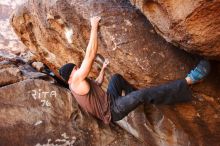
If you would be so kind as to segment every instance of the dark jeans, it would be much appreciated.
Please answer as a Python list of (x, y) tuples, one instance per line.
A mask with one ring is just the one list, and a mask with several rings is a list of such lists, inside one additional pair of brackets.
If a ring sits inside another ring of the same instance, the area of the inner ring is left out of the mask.
[[(139, 89), (140, 90), (135, 90), (120, 74), (116, 74), (114, 75), (113, 75), (109, 83), (107, 91), (110, 97), (111, 112), (112, 116), (112, 121), (116, 121), (120, 120), (126, 116), (139, 105), (143, 103), (162, 104), (168, 104), (179, 103), (189, 101), (191, 100), (191, 91), (185, 79), (173, 81), (169, 83), (154, 87)], [(124, 91), (126, 96), (122, 96), (122, 91)]]

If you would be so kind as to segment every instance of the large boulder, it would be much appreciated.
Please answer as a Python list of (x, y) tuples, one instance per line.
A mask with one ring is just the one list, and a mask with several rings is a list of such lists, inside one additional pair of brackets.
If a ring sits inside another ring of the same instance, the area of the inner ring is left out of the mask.
[[(21, 74), (20, 70), (16, 67), (7, 67), (9, 68), (1, 69), (0, 70), (0, 77), (1, 75), (0, 82), (0, 87), (6, 85), (18, 82), (18, 81), (22, 80)], [(2, 63), (1, 61), (0, 63)]]
[[(49, 137), (53, 134), (53, 130), (58, 129), (63, 126), (63, 127), (68, 123), (66, 123), (70, 118), (73, 111), (72, 102), (72, 98), (71, 93), (67, 92), (67, 90), (57, 87), (53, 85), (48, 82), (41, 80), (26, 80), (11, 85), (5, 86), (0, 88), (0, 97), (1, 105), (0, 112), (1, 110), (0, 119), (0, 123), (1, 135), (0, 137), (1, 145), (19, 145), (36, 144), (44, 141), (50, 138), (46, 138), (45, 136)], [(65, 132), (60, 130), (61, 134)], [(55, 133), (58, 134), (58, 132)]]
[(187, 51), (192, 53), (196, 53), (213, 59), (220, 60), (220, 41), (219, 43), (220, 37), (219, 33), (220, 31), (220, 14), (219, 16), (220, 8), (220, 4), (219, 0), (214, 0), (210, 1), (204, 0), (192, 0), (194, 1), (188, 0), (130, 0), (132, 4), (139, 8), (142, 12), (153, 25), (158, 34), (159, 34), (168, 41), (178, 46)]
[[(87, 43), (88, 43), (90, 28), (90, 24), (89, 20), (92, 15), (100, 15), (102, 18), (99, 33), (99, 47), (97, 59), (96, 61), (98, 65), (103, 61), (103, 58), (108, 58), (110, 61), (109, 73), (120, 73), (133, 84), (139, 87), (142, 87), (146, 85), (156, 84), (168, 81), (185, 77), (185, 76), (192, 66), (196, 64), (196, 59), (183, 51), (177, 49), (157, 35), (154, 31), (150, 23), (136, 10), (126, 1), (100, 0), (96, 1), (74, 0), (69, 1), (61, 0), (54, 1), (54, 3), (49, 3), (41, 0), (39, 1), (30, 1), (17, 10), (12, 17), (11, 23), (16, 33), (27, 47), (44, 63), (58, 76), (58, 71), (59, 67), (68, 62), (72, 62), (79, 65), (83, 59)], [(93, 73), (97, 74), (96, 67), (93, 68)]]
[(121, 145), (144, 145), (136, 139), (134, 137), (112, 125), (112, 129), (107, 126), (97, 123), (95, 119), (82, 112), (77, 106), (76, 101), (72, 101), (72, 96), (70, 91), (62, 87), (60, 87), (47, 81), (36, 79), (29, 79), (20, 82), (5, 86), (0, 88), (0, 132), (1, 130), (0, 139), (0, 145), (14, 146), (15, 145), (61, 145), (101, 145), (99, 146), (110, 145), (114, 146)]
[[(114, 125), (106, 126), (98, 122), (93, 118), (79, 108), (75, 100), (72, 101), (73, 98), (70, 91), (65, 88), (60, 86), (56, 80), (46, 74), (38, 72), (29, 64), (31, 64), (37, 68), (39, 67), (33, 64), (34, 58), (28, 53), (17, 56), (7, 51), (1, 50), (0, 53), (0, 118), (0, 129), (1, 133), (0, 138), (0, 145), (5, 145), (9, 146), (18, 145), (81, 145), (126, 145), (130, 144), (135, 145), (144, 145), (131, 135)], [(43, 69), (44, 73), (46, 69)]]
[[(0, 87), (15, 83), (24, 80), (29, 79), (42, 78), (46, 80), (53, 80), (51, 77), (47, 76), (47, 74), (39, 72), (37, 72), (35, 68), (33, 68), (30, 64), (30, 62), (34, 61), (32, 59), (34, 58), (28, 58), (17, 56), (9, 52), (4, 50), (0, 50)], [(28, 54), (27, 52), (26, 55)]]
[[(121, 74), (131, 83), (137, 87), (143, 87), (147, 85), (157, 85), (172, 80), (183, 78), (192, 67), (198, 62), (199, 58), (188, 54), (184, 51), (180, 50), (168, 43), (154, 32), (153, 28), (143, 15), (126, 0), (68, 0), (55, 0), (51, 1), (35, 0), (27, 3), (18, 9), (12, 17), (11, 23), (15, 31), (24, 43), (38, 58), (38, 60), (46, 64), (58, 77), (58, 68), (69, 61), (79, 65), (82, 61), (88, 41), (90, 28), (89, 19), (92, 15), (98, 15), (102, 16), (99, 32), (99, 48), (97, 57), (90, 76), (93, 77), (98, 74), (98, 69), (104, 58), (110, 59), (110, 66), (106, 72), (108, 77), (112, 74), (117, 72)], [(176, 107), (170, 106), (165, 106), (162, 108), (155, 106), (150, 110), (141, 108), (131, 114), (119, 123), (123, 128), (127, 130), (146, 144), (154, 146), (155, 145), (195, 145), (202, 144), (206, 145), (215, 143), (208, 141), (212, 140), (219, 144), (219, 135), (217, 134), (219, 130), (219, 115), (216, 109), (219, 107), (218, 100), (213, 99), (213, 103), (209, 104), (204, 101), (203, 105), (210, 105), (214, 108), (204, 108), (196, 109), (197, 105), (189, 103), (182, 106), (178, 105)], [(208, 89), (204, 86), (198, 88), (199, 96), (202, 96), (201, 91), (206, 94), (212, 94), (218, 97), (220, 91), (215, 90), (220, 86), (219, 79), (214, 73), (213, 80), (217, 82)], [(211, 137), (205, 137), (207, 128)], [(208, 124), (215, 125), (215, 129)], [(210, 119), (217, 117), (213, 122)], [(182, 116), (183, 113), (183, 117), (175, 118), (177, 116)], [(87, 121), (87, 118), (81, 121)]]
[(172, 106), (162, 105), (164, 106), (144, 105), (139, 107), (122, 120), (118, 122), (118, 124), (139, 139), (144, 142), (145, 145), (156, 146), (204, 146), (208, 146), (210, 145), (215, 146), (219, 146), (220, 140), (220, 134), (219, 136), (220, 128), (220, 116), (219, 112), (220, 108), (220, 98), (215, 99), (215, 98), (208, 96), (204, 94), (194, 94), (194, 100), (190, 103), (186, 104), (170, 105)]
[[(86, 47), (89, 39), (90, 25), (89, 18), (94, 15), (100, 15), (102, 18), (99, 31), (99, 48), (97, 57), (90, 76), (94, 77), (98, 74), (98, 70), (104, 58), (110, 59), (110, 66), (107, 71), (107, 79), (114, 73), (121, 73), (129, 82), (137, 87), (143, 87), (147, 85), (157, 85), (172, 80), (184, 78), (191, 68), (195, 66), (199, 60), (198, 57), (190, 55), (168, 43), (155, 33), (153, 28), (143, 15), (126, 1), (100, 0), (96, 1), (74, 0), (69, 1), (55, 0), (53, 2), (41, 1), (30, 1), (19, 8), (11, 17), (11, 23), (15, 31), (23, 42), (38, 58), (38, 60), (45, 64), (59, 77), (58, 70), (64, 63), (71, 62), (80, 65), (84, 56)], [(202, 85), (204, 87), (195, 89), (213, 96), (219, 96), (220, 90), (215, 91), (219, 86), (215, 73), (211, 81)], [(211, 85), (209, 89), (205, 86), (212, 84), (213, 81), (217, 81), (215, 85)], [(107, 81), (105, 79), (104, 86), (106, 89)]]

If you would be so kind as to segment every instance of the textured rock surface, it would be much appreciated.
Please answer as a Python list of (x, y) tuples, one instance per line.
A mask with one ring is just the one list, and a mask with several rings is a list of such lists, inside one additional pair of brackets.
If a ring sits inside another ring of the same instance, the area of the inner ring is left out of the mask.
[(10, 50), (10, 51), (15, 53), (19, 53), (24, 51), (26, 47), (25, 46), (17, 37), (12, 28), (10, 25), (9, 20), (11, 14), (16, 7), (21, 4), (25, 2), (27, 0), (3, 0), (5, 1), (0, 1), (0, 50), (6, 49), (4, 50)]
[[(43, 62), (57, 74), (57, 69), (66, 62), (73, 62), (79, 65), (82, 60), (89, 37), (89, 19), (91, 15), (102, 15), (102, 21), (100, 25), (99, 42), (99, 51), (100, 57), (96, 60), (101, 60), (100, 58), (109, 58), (111, 63), (110, 68), (110, 72), (117, 72), (122, 74), (134, 84), (140, 87), (149, 84), (154, 84), (163, 82), (184, 77), (191, 67), (196, 62), (194, 58), (184, 52), (177, 49), (163, 40), (158, 35), (154, 33), (153, 28), (138, 11), (136, 11), (127, 1), (112, 1), (108, 0), (102, 1), (81, 1), (74, 0), (70, 1), (58, 1), (53, 5), (40, 1), (29, 2), (18, 10), (11, 19), (15, 31), (24, 43), (35, 55), (39, 56), (40, 60)], [(72, 37), (66, 37), (66, 31), (73, 32)]]
[[(1, 145), (17, 145), (28, 144), (33, 138), (36, 143), (38, 138), (42, 140), (43, 138), (42, 134), (45, 135), (53, 132), (53, 129), (56, 129), (58, 124), (64, 126), (70, 117), (73, 110), (72, 105), (72, 97), (70, 93), (63, 89), (56, 87), (48, 82), (40, 80), (27, 80), (11, 85), (0, 88), (1, 112), (0, 118), (1, 136)], [(47, 94), (42, 92), (48, 92)], [(27, 139), (29, 135), (30, 139)], [(14, 137), (13, 140), (10, 138)], [(38, 131), (40, 129), (43, 131)], [(36, 131), (34, 130), (36, 127)]]
[(82, 112), (78, 107), (75, 101), (72, 102), (72, 96), (69, 90), (66, 89), (55, 84), (56, 81), (52, 78), (43, 73), (37, 72), (29, 65), (34, 59), (28, 54), (22, 54), (21, 57), (16, 56), (6, 51), (0, 50), (0, 102), (0, 129), (1, 133), (0, 138), (0, 145), (14, 146), (15, 145), (49, 145), (86, 145), (126, 145), (130, 144), (135, 145), (143, 145), (142, 143), (126, 132), (114, 125), (111, 125), (111, 127), (100, 124), (93, 118)]
[(50, 83), (46, 81), (34, 79), (36, 80), (27, 80), (6, 86), (0, 88), (0, 128), (1, 132), (0, 137), (0, 145), (5, 145), (9, 146), (18, 145), (41, 145), (45, 144), (56, 145), (96, 145), (116, 145), (143, 145), (132, 136), (112, 125), (112, 130), (107, 126), (101, 126), (92, 118), (82, 114), (74, 100), (72, 107), (72, 96), (69, 90)]
[(18, 82), (18, 81), (22, 80), (21, 73), (19, 69), (15, 67), (11, 67), (4, 69), (0, 69), (0, 77), (1, 75), (0, 82), (0, 86), (2, 86)]
[(17, 56), (13, 54), (8, 51), (0, 50), (0, 87), (15, 83), (26, 79), (33, 79), (38, 78), (45, 79), (49, 80), (54, 81), (53, 79), (48, 76), (44, 73), (37, 72), (28, 62), (33, 62), (33, 60), (31, 60), (35, 58), (26, 58), (25, 60), (25, 56), (21, 57)]
[(133, 112), (129, 114), (130, 115), (117, 123), (121, 126), (136, 137), (143, 141), (147, 145), (153, 146), (155, 145), (162, 146), (160, 145), (173, 146), (189, 146), (187, 145), (196, 146), (207, 146), (211, 145), (214, 146), (218, 146), (220, 142), (220, 129), (218, 128), (220, 125), (220, 116), (219, 112), (220, 108), (220, 98), (215, 99), (215, 98), (202, 94), (194, 94), (194, 99), (192, 103), (186, 104), (182, 104), (167, 106), (159, 106), (145, 105), (140, 107)]
[(132, 4), (139, 8), (142, 12), (148, 19), (153, 25), (157, 32), (167, 40), (167, 41), (179, 46), (189, 52), (196, 53), (213, 59), (220, 60), (220, 34), (219, 36), (220, 28), (220, 14), (219, 16), (220, 8), (220, 0), (205, 1), (207, 0), (193, 0), (195, 1), (187, 0), (130, 0)]
[[(108, 58), (111, 63), (107, 71), (108, 77), (113, 73), (120, 73), (133, 84), (138, 87), (142, 87), (146, 85), (153, 85), (184, 77), (191, 67), (197, 63), (198, 58), (177, 49), (158, 36), (154, 31), (152, 26), (140, 12), (130, 5), (129, 1), (111, 0), (71, 0), (67, 1), (63, 0), (55, 0), (49, 2), (40, 1), (30, 1), (18, 9), (14, 14), (11, 20), (14, 29), (25, 45), (29, 47), (32, 52), (56, 74), (59, 67), (65, 63), (70, 62), (80, 64), (82, 60), (89, 37), (89, 18), (93, 15), (98, 15), (102, 16), (99, 33), (99, 48), (97, 60), (92, 72), (91, 76), (97, 75), (97, 69), (104, 58)], [(204, 104), (204, 107), (197, 108), (197, 104), (192, 103), (182, 105), (158, 107), (146, 106), (144, 110), (141, 107), (127, 117), (121, 125), (131, 133), (142, 141), (146, 145), (165, 145), (169, 146), (180, 145), (200, 145), (219, 144), (219, 130), (219, 102), (217, 97), (219, 96), (219, 80), (215, 72), (206, 83), (195, 89), (199, 94), (197, 95), (202, 96), (201, 92), (214, 96), (212, 104), (208, 104), (206, 101), (197, 103)], [(89, 121), (90, 117), (89, 116), (81, 121)], [(206, 136), (207, 128), (210, 135)], [(200, 114), (201, 110), (206, 112)], [(209, 119), (216, 119), (212, 121)]]

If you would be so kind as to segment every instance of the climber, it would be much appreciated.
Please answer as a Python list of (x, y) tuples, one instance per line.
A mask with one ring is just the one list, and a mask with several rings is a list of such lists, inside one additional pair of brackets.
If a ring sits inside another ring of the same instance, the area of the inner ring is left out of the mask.
[[(96, 80), (92, 80), (88, 78), (89, 73), (96, 55), (97, 49), (97, 35), (98, 25), (101, 18), (96, 16), (91, 18), (91, 31), (89, 43), (87, 47), (85, 57), (79, 69), (74, 63), (68, 63), (62, 66), (59, 70), (61, 77), (67, 82), (72, 93), (81, 107), (86, 111), (102, 121), (107, 124), (111, 121), (116, 121), (120, 120), (133, 110), (139, 105), (143, 103), (162, 104), (171, 104), (185, 102), (191, 100), (191, 91), (188, 85), (194, 84), (202, 80), (209, 73), (210, 67), (209, 62), (205, 60), (201, 60), (195, 69), (190, 72), (185, 79), (173, 81), (169, 83), (154, 87), (145, 88), (137, 90), (126, 81), (121, 75), (117, 74), (113, 75), (110, 80), (107, 91), (106, 93), (101, 87), (103, 80), (105, 68), (106, 68), (109, 62), (106, 60), (103, 64), (102, 68), (99, 75)], [(122, 91), (124, 91), (126, 95), (122, 96)]]

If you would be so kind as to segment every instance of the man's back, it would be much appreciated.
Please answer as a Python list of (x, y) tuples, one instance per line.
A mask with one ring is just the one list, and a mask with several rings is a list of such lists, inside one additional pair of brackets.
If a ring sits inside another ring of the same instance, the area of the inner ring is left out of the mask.
[(72, 93), (79, 104), (83, 109), (101, 120), (105, 122), (104, 123), (108, 124), (110, 121), (111, 120), (110, 107), (109, 99), (106, 93), (95, 81), (88, 79), (86, 79), (90, 87), (90, 89), (88, 93), (83, 95), (80, 95), (75, 92), (76, 91), (71, 90)]

